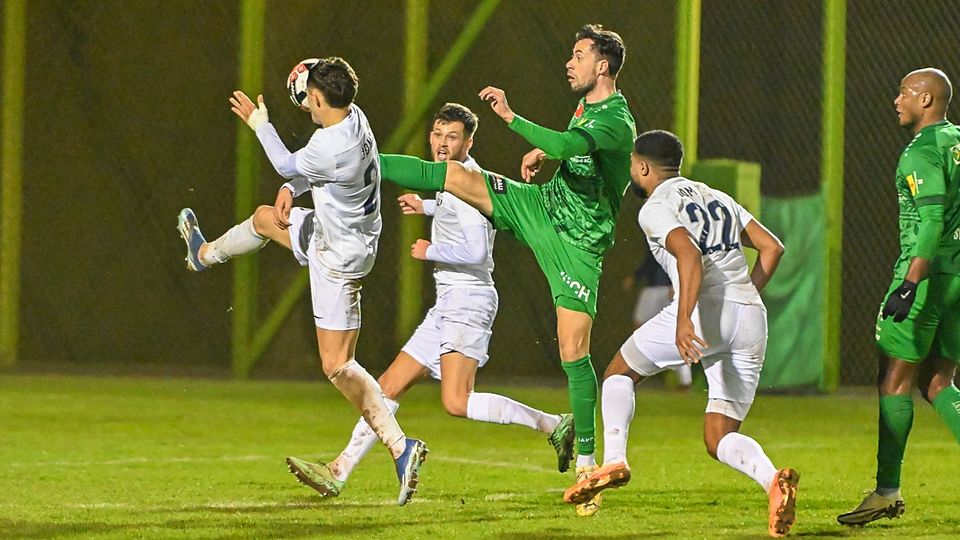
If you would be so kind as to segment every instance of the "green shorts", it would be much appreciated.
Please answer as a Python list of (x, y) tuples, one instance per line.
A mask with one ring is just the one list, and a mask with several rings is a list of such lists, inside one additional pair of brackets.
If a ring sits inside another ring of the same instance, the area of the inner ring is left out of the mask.
[[(890, 357), (916, 363), (931, 356), (960, 361), (960, 276), (948, 274), (932, 274), (918, 285), (915, 301), (906, 319), (899, 323), (894, 322), (892, 317), (882, 319), (882, 307), (876, 323), (876, 340), (880, 349)], [(891, 293), (900, 286), (902, 279), (895, 279), (884, 298), (884, 303)]]
[(538, 185), (521, 183), (499, 175), (484, 171), (493, 208), (493, 221), (495, 229), (508, 229), (523, 243), (531, 248), (542, 271), (547, 278), (555, 306), (585, 313), (594, 319), (597, 311), (597, 296), (603, 257), (583, 250), (561, 238), (546, 210), (541, 192)]

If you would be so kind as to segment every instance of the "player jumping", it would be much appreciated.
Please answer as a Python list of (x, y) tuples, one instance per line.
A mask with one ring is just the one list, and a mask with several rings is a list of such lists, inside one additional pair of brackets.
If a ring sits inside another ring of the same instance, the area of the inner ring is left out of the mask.
[[(523, 184), (488, 171), (474, 171), (456, 162), (432, 163), (408, 156), (384, 155), (381, 159), (383, 177), (409, 189), (450, 192), (491, 219), (497, 229), (507, 229), (532, 250), (550, 286), (557, 317), (557, 332), (560, 356), (567, 381), (577, 440), (577, 474), (581, 477), (595, 470), (595, 416), (598, 387), (589, 351), (591, 327), (596, 313), (598, 288), (604, 254), (611, 248), (621, 201), (629, 182), (630, 153), (636, 129), (623, 95), (616, 88), (616, 78), (624, 61), (625, 49), (620, 36), (597, 25), (585, 25), (577, 34), (570, 60), (566, 63), (567, 77), (572, 91), (583, 96), (565, 132), (553, 131), (526, 120), (512, 111), (502, 90), (490, 86), (479, 94), (513, 130), (536, 147), (522, 158), (521, 176), (529, 182), (547, 158), (561, 160), (560, 166), (550, 182), (540, 185)], [(599, 499), (577, 507), (579, 515), (592, 515), (598, 509)]]
[[(195, 272), (261, 248), (270, 238), (291, 250), (300, 264), (309, 268), (312, 302), (320, 356), (324, 373), (336, 388), (357, 408), (393, 456), (400, 485), (398, 504), (405, 505), (413, 495), (419, 482), (419, 468), (428, 451), (423, 441), (406, 437), (389, 408), (375, 379), (354, 359), (360, 324), (360, 281), (373, 267), (381, 230), (378, 153), (375, 137), (362, 110), (353, 101), (359, 84), (352, 67), (340, 57), (323, 58), (309, 70), (308, 101), (312, 121), (319, 126), (305, 147), (291, 154), (271, 123), (261, 95), (256, 106), (242, 91), (235, 91), (231, 99), (232, 109), (255, 132), (272, 164), (282, 177), (292, 180), (279, 190), (275, 207), (260, 206), (252, 216), (213, 242), (206, 244), (192, 209), (182, 210), (177, 225), (187, 245), (187, 266)], [(293, 198), (310, 190), (316, 211), (292, 206)]]

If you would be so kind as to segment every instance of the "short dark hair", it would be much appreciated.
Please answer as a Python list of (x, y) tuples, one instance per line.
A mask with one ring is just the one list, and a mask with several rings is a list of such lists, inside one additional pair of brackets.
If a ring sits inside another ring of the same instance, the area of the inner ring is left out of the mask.
[(598, 55), (607, 60), (609, 65), (609, 75), (615, 79), (624, 62), (625, 58), (625, 45), (620, 35), (615, 32), (608, 30), (604, 30), (602, 25), (598, 24), (587, 24), (582, 27), (575, 36), (577, 41), (584, 39), (588, 39), (592, 40)]
[(661, 166), (667, 168), (680, 168), (684, 153), (683, 144), (675, 134), (664, 130), (651, 130), (641, 134), (635, 139), (633, 152), (637, 154), (651, 159)]
[(318, 89), (323, 95), (328, 105), (334, 108), (344, 108), (350, 105), (356, 95), (358, 87), (358, 80), (353, 68), (341, 57), (327, 57), (319, 60), (310, 70), (307, 85)]
[(476, 131), (478, 124), (478, 117), (474, 112), (464, 105), (457, 103), (445, 103), (434, 116), (434, 122), (439, 121), (443, 123), (460, 122), (464, 125), (466, 138), (468, 139), (472, 137)]

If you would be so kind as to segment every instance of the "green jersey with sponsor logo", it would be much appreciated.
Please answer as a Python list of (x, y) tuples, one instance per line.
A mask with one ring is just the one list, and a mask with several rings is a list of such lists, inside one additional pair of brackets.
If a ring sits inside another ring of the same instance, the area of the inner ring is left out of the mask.
[(575, 131), (586, 139), (589, 145), (589, 153), (563, 160), (553, 178), (541, 187), (545, 207), (558, 232), (563, 239), (588, 252), (601, 255), (613, 245), (615, 228), (623, 195), (630, 182), (630, 158), (636, 133), (635, 122), (621, 93), (616, 92), (602, 101), (588, 104), (582, 98), (568, 126), (568, 130)]
[(960, 127), (944, 120), (921, 129), (903, 151), (899, 160), (896, 175), (899, 209), (900, 244), (901, 252), (894, 269), (894, 276), (901, 279), (905, 276), (915, 252), (920, 221), (919, 208), (926, 205), (942, 204), (944, 208), (943, 214), (944, 228), (930, 269), (930, 273), (945, 273), (960, 275), (960, 202), (958, 198), (960, 187)]

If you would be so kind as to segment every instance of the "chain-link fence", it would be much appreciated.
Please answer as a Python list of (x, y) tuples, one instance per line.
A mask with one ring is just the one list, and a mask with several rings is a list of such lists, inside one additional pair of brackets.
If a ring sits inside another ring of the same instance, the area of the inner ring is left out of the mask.
[[(239, 3), (233, 1), (203, 2), (188, 0), (153, 2), (36, 0), (28, 3), (27, 83), (20, 355), (23, 363), (112, 361), (227, 367), (230, 356), (231, 268), (223, 267), (198, 275), (186, 273), (173, 220), (182, 206), (194, 207), (209, 238), (234, 224), (235, 143), (238, 124), (225, 101), (238, 82)], [(892, 3), (854, 0), (848, 6), (842, 382), (870, 383), (874, 369), (873, 321), (896, 254), (896, 203), (892, 182), (896, 160), (909, 135), (897, 130), (891, 102), (901, 75), (917, 67), (936, 64), (951, 74), (960, 73), (953, 32), (960, 24), (960, 15), (949, 0)], [(703, 2), (699, 157), (729, 157), (762, 163), (764, 196), (788, 198), (820, 191), (822, 3), (818, 1), (708, 0)], [(474, 155), (483, 166), (516, 177), (526, 145), (475, 97), (487, 83), (506, 89), (514, 110), (546, 126), (563, 129), (575, 104), (563, 75), (575, 31), (585, 22), (601, 22), (624, 35), (629, 53), (618, 85), (628, 99), (640, 129), (672, 127), (675, 5), (661, 0), (590, 2), (503, 1), (433, 105), (458, 100), (481, 114)], [(267, 2), (263, 88), (244, 88), (249, 94), (263, 93), (278, 131), (291, 148), (305, 144), (313, 127), (285, 98), (284, 80), (290, 67), (301, 58), (336, 54), (349, 59), (361, 79), (358, 98), (382, 144), (402, 117), (404, 2), (307, 1)], [(501, 302), (489, 373), (559, 376), (550, 293), (530, 253), (506, 233), (497, 237), (497, 279)], [(360, 360), (377, 372), (397, 353), (394, 267), (407, 251), (395, 234), (399, 214), (391, 203), (399, 191), (384, 184), (384, 233), (378, 264), (364, 284), (364, 326), (359, 347)], [(630, 331), (632, 299), (619, 285), (636, 265), (641, 237), (634, 222), (639, 201), (625, 198), (616, 246), (607, 258), (599, 297), (601, 308), (592, 339), (597, 364), (605, 363)], [(306, 295), (286, 322), (255, 373), (261, 376), (317, 373), (314, 335)], [(429, 67), (437, 67), (477, 4), (471, 1), (429, 2)], [(265, 314), (300, 269), (284, 251), (269, 246), (260, 254), (260, 314)], [(259, 201), (271, 204), (279, 181), (263, 160)], [(427, 303), (432, 302), (432, 279), (425, 273)]]

